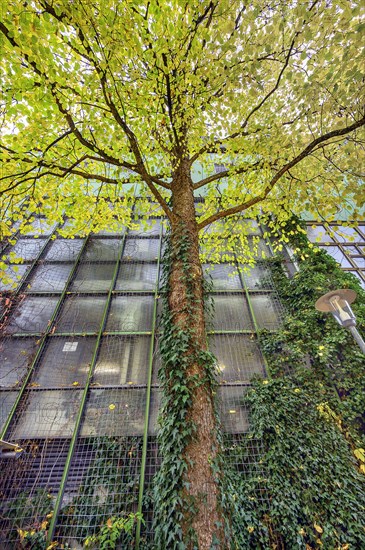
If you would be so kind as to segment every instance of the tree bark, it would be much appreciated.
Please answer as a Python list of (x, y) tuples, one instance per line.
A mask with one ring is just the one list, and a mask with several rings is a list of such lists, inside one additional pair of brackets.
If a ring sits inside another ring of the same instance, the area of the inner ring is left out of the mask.
[[(185, 372), (186, 380), (191, 382), (192, 394), (188, 405), (187, 420), (191, 421), (194, 427), (194, 433), (183, 452), (187, 467), (184, 477), (183, 501), (192, 503), (192, 507), (182, 510), (183, 516), (182, 532), (188, 548), (193, 548), (189, 533), (193, 533), (198, 543), (199, 550), (209, 550), (214, 542), (220, 548), (225, 548), (222, 512), (220, 508), (219, 484), (212, 466), (219, 450), (218, 428), (214, 405), (214, 387), (207, 375), (207, 368), (212, 369), (212, 365), (207, 365), (197, 359), (196, 350), (207, 351), (207, 341), (204, 306), (203, 271), (199, 256), (198, 228), (196, 223), (193, 189), (189, 166), (182, 161), (174, 175), (172, 186), (172, 204), (174, 219), (171, 228), (171, 243), (172, 251), (179, 250), (183, 233), (187, 242), (187, 252), (185, 256), (185, 266), (177, 256), (171, 267), (168, 302), (173, 322), (177, 327), (193, 335), (188, 352), (189, 356)], [(186, 277), (187, 269), (189, 277), (187, 282)]]

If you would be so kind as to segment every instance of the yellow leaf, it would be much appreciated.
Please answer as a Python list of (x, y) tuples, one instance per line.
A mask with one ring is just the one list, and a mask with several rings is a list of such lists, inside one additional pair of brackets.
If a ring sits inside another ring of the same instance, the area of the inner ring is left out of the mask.
[(108, 528), (112, 528), (112, 520), (113, 519), (109, 518), (106, 523)]
[(41, 524), (41, 529), (44, 530), (46, 529), (48, 525), (48, 521), (46, 520), (44, 520)]
[(74, 386), (78, 386), (79, 384), (79, 382), (75, 381), (71, 384)]
[(365, 474), (365, 464), (361, 464), (359, 468), (360, 472), (364, 474)]
[(362, 462), (364, 462), (365, 464), (365, 450), (362, 448), (357, 448), (359, 449), (355, 449), (353, 452), (356, 458)]
[(109, 407), (110, 410), (114, 410), (115, 408), (115, 404), (110, 404)]
[(249, 532), (250, 533), (252, 533), (254, 531), (254, 527), (252, 526), (248, 526), (247, 529)]
[(317, 532), (319, 533), (323, 533), (323, 530), (321, 526), (315, 523), (314, 522), (314, 527)]

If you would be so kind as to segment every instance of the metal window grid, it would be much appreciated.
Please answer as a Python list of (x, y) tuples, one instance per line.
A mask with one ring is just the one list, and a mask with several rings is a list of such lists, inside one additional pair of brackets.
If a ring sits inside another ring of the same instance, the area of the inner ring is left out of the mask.
[[(160, 218), (142, 227), (118, 234), (105, 232), (85, 238), (64, 239), (57, 226), (40, 241), (42, 246), (27, 264), (29, 268), (15, 290), (5, 290), (2, 299), (6, 306), (1, 319), (3, 334), (0, 344), (9, 361), (0, 370), (1, 395), (6, 398), (2, 407), (2, 436), (17, 442), (26, 450), (0, 488), (3, 498), (4, 546), (15, 529), (47, 521), (48, 541), (78, 543), (94, 533), (110, 516), (144, 510), (146, 525), (136, 524), (135, 546), (147, 544), (151, 537), (152, 517), (150, 494), (153, 474), (160, 463), (155, 435), (159, 396), (157, 373), (159, 363), (157, 314), (159, 299), (159, 268), (163, 244), (162, 238), (164, 229)], [(228, 438), (248, 437), (249, 422), (244, 397), (251, 376), (256, 373), (265, 375), (265, 363), (259, 348), (258, 330), (264, 327), (274, 330), (284, 313), (277, 299), (267, 267), (261, 263), (249, 273), (232, 272), (232, 267), (220, 263), (212, 272), (214, 286), (212, 294), (223, 313), (218, 324), (207, 331), (220, 365), (220, 400), (221, 415)], [(42, 325), (34, 318), (37, 308), (44, 312)], [(248, 446), (246, 463), (256, 462), (256, 455), (250, 454)], [(13, 511), (23, 501), (27, 503), (24, 513)], [(256, 226), (253, 234), (257, 237), (261, 230)], [(33, 237), (20, 238), (30, 243)], [(10, 472), (11, 466), (8, 462), (6, 472)]]

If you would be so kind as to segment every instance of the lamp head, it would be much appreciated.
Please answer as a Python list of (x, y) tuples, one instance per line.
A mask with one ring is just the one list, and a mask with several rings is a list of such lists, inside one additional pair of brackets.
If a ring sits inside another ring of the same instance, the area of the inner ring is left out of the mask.
[(356, 318), (350, 306), (351, 303), (355, 300), (357, 295), (356, 292), (350, 289), (339, 289), (327, 293), (316, 301), (315, 306), (318, 311), (325, 312), (330, 312), (341, 326), (347, 328), (347, 327), (356, 326)]

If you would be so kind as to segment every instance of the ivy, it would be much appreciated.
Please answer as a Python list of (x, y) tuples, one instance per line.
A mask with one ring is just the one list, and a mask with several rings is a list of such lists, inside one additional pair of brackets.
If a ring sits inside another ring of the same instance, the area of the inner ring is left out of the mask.
[[(160, 381), (163, 392), (162, 403), (160, 411), (158, 440), (162, 463), (154, 481), (154, 517), (155, 547), (159, 549), (184, 549), (188, 547), (196, 548), (196, 536), (191, 528), (183, 539), (183, 511), (189, 510), (192, 517), (195, 511), (196, 501), (191, 495), (187, 496), (187, 483), (184, 479), (188, 466), (184, 451), (196, 432), (196, 427), (188, 414), (194, 392), (198, 386), (216, 389), (216, 359), (209, 351), (201, 349), (194, 330), (187, 327), (181, 327), (175, 323), (168, 303), (171, 269), (174, 262), (181, 262), (187, 300), (186, 308), (194, 318), (197, 306), (192, 286), (189, 263), (189, 237), (181, 226), (178, 245), (172, 246), (168, 234), (162, 266), (163, 276), (162, 280), (163, 284), (161, 295), (162, 301), (160, 349), (162, 364), (159, 374)], [(204, 368), (203, 376), (186, 376), (186, 370), (194, 360)], [(205, 281), (205, 308), (208, 318), (213, 310), (213, 304), (208, 298), (209, 281)], [(222, 486), (220, 457), (211, 465), (216, 475), (217, 483)], [(218, 415), (216, 410), (217, 440), (221, 444)]]
[[(358, 299), (354, 306), (360, 331), (365, 329), (365, 295), (354, 276), (344, 272), (331, 257), (308, 242), (302, 231), (293, 230), (300, 223), (295, 219), (289, 221), (286, 230), (300, 266), (299, 272), (290, 279), (283, 268), (283, 258), (275, 258), (269, 262), (276, 287), (287, 313), (284, 323), (276, 333), (262, 332), (259, 338), (269, 366), (270, 379), (253, 381), (252, 388), (245, 398), (250, 410), (250, 431), (240, 444), (226, 448), (228, 460), (232, 465), (227, 474), (227, 488), (234, 510), (232, 521), (235, 548), (345, 549), (365, 547), (365, 504), (364, 477), (365, 469), (363, 413), (364, 377), (364, 360), (351, 335), (339, 327), (332, 317), (317, 312), (313, 304), (325, 292), (338, 288), (351, 288), (358, 292)], [(233, 466), (237, 461), (247, 459), (247, 450), (254, 442), (260, 442), (261, 450), (256, 452), (257, 460), (247, 466), (239, 477)]]
[[(61, 509), (58, 521), (59, 528), (56, 532), (55, 538), (60, 537), (71, 537), (88, 547), (112, 549), (114, 543), (132, 544), (133, 538), (132, 528), (137, 518), (136, 514), (128, 515), (128, 511), (135, 506), (139, 483), (139, 455), (141, 443), (140, 438), (102, 438), (90, 443), (94, 447), (87, 451), (93, 454), (94, 458), (75, 497), (71, 501), (68, 505)], [(110, 509), (110, 516), (104, 524), (103, 522), (107, 509)]]

